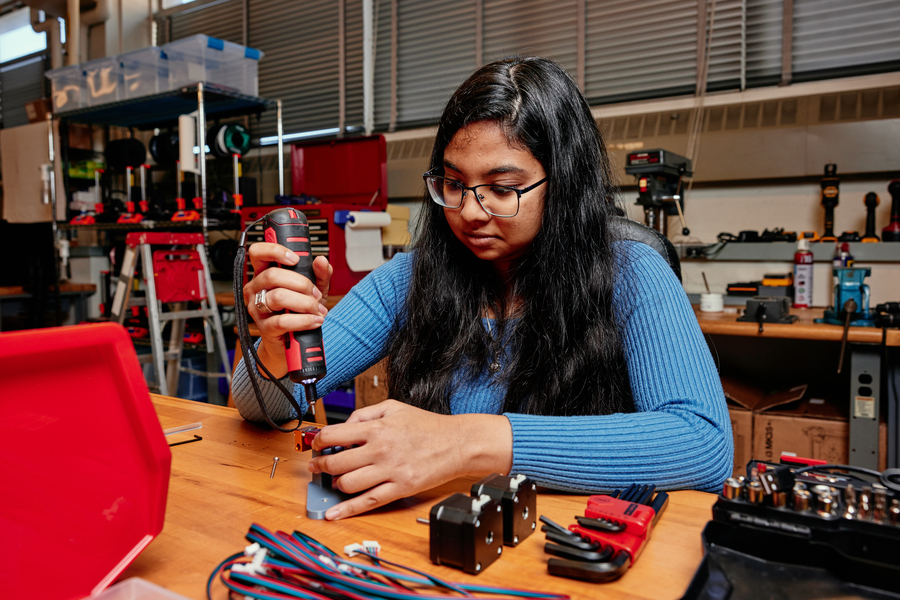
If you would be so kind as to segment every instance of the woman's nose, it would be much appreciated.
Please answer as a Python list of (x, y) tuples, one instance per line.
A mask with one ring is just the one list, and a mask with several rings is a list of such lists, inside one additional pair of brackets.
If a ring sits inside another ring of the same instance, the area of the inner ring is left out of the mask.
[(467, 189), (462, 199), (462, 204), (459, 210), (462, 217), (468, 221), (485, 221), (491, 218), (485, 210), (479, 202), (476, 196), (478, 190), (471, 192)]

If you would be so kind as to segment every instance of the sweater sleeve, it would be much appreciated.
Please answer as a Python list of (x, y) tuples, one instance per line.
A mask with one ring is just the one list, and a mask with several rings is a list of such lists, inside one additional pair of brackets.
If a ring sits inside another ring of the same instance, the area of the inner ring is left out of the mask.
[(653, 483), (661, 489), (692, 489), (716, 491), (732, 469), (733, 444), (730, 420), (717, 371), (686, 294), (669, 267), (655, 251), (642, 243), (622, 242), (614, 244), (620, 269), (614, 299), (636, 409), (636, 413), (578, 417), (546, 417), (507, 413), (513, 429), (513, 472), (523, 473), (548, 486), (580, 492), (596, 492), (622, 488), (631, 483)]
[[(407, 295), (411, 271), (411, 255), (402, 253), (394, 256), (391, 261), (373, 271), (351, 289), (327, 315), (322, 327), (328, 374), (316, 385), (320, 398), (332, 391), (341, 383), (352, 379), (379, 361), (385, 355), (388, 338), (396, 317)], [(232, 397), (241, 415), (251, 422), (266, 422), (247, 373), (247, 362), (253, 363), (252, 356), (245, 355), (235, 370), (232, 383)], [(266, 408), (274, 422), (279, 423), (298, 418), (289, 402), (272, 382), (260, 376), (258, 380)], [(305, 411), (306, 404), (302, 385), (295, 385), (286, 376), (281, 381), (294, 396)]]

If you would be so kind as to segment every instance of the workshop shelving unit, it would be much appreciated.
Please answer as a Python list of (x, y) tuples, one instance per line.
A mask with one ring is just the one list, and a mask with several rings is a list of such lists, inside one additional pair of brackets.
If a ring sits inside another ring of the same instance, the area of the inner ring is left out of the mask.
[[(180, 115), (196, 112), (197, 116), (196, 142), (199, 149), (199, 196), (202, 200), (201, 218), (203, 247), (207, 256), (209, 245), (207, 203), (206, 142), (207, 116), (214, 116), (218, 119), (256, 114), (272, 108), (276, 109), (279, 180), (279, 193), (284, 194), (283, 134), (281, 102), (240, 94), (211, 84), (195, 83), (175, 90), (83, 108), (48, 115), (50, 172), (55, 172), (55, 160), (53, 119), (59, 120), (60, 126), (67, 122), (148, 130), (176, 126)], [(55, 219), (57, 198), (55, 178), (51, 176), (49, 194), (53, 209), (54, 240), (58, 240), (58, 230), (111, 230), (138, 231), (156, 229), (177, 231), (191, 225), (177, 223), (144, 221), (137, 224), (58, 225)], [(209, 290), (209, 302), (213, 311), (217, 311), (214, 290)], [(216, 313), (216, 323), (221, 337), (221, 324)], [(68, 207), (68, 190), (64, 190), (64, 200)], [(221, 358), (227, 364), (227, 352)], [(154, 338), (154, 346), (160, 346), (159, 341)], [(204, 264), (208, 267), (208, 258)]]
[[(57, 118), (61, 124), (67, 121), (96, 125), (116, 126), (146, 130), (177, 125), (178, 116), (197, 111), (197, 144), (199, 148), (200, 190), (199, 196), (203, 199), (202, 208), (202, 224), (204, 239), (208, 241), (206, 150), (206, 117), (226, 118), (260, 113), (271, 108), (276, 108), (279, 181), (279, 194), (284, 192), (283, 135), (281, 101), (242, 95), (211, 84), (198, 83), (161, 93), (47, 115), (50, 126), (50, 165), (55, 162), (52, 140), (53, 134), (52, 121)], [(51, 186), (51, 199), (55, 207), (57, 201), (55, 186)], [(109, 229), (113, 227), (102, 225), (93, 229)], [(166, 223), (164, 227), (169, 228), (172, 223)], [(147, 229), (144, 225), (135, 229)]]
[[(728, 242), (720, 249), (710, 251), (709, 255), (697, 255), (703, 250), (709, 248), (709, 245), (689, 245), (685, 244), (675, 246), (682, 261), (697, 258), (704, 260), (731, 261), (783, 261), (792, 263), (797, 246), (796, 242)], [(852, 254), (858, 263), (882, 262), (900, 262), (900, 243), (890, 242), (873, 243), (849, 242)], [(834, 242), (811, 242), (810, 248), (816, 262), (831, 262), (835, 251)]]
[[(879, 449), (879, 426), (882, 402), (887, 403), (888, 432), (886, 465), (890, 468), (898, 467), (900, 452), (900, 401), (886, 377), (891, 375), (891, 355), (900, 345), (895, 330), (851, 327), (848, 337), (849, 363), (846, 398), (849, 405), (848, 452), (849, 464), (874, 469), (878, 469)], [(789, 369), (806, 355), (818, 356), (824, 353), (822, 344), (831, 343), (836, 349), (842, 338), (842, 330), (839, 326), (821, 324), (789, 325), (766, 325), (770, 332), (765, 336), (759, 335), (755, 323), (734, 323), (734, 316), (698, 313), (702, 329), (714, 342), (717, 360), (727, 354), (732, 345), (728, 338), (740, 340), (740, 351), (736, 354), (744, 358), (754, 352), (747, 349), (749, 343), (759, 344), (759, 353), (779, 351), (770, 346), (766, 351), (762, 349), (764, 344), (775, 343), (787, 354), (793, 353), (794, 358), (785, 360)], [(777, 262), (792, 263), (797, 242), (729, 242), (722, 245), (676, 245), (681, 261), (706, 262)], [(865, 243), (849, 241), (851, 252), (857, 264), (900, 262), (900, 242)], [(812, 242), (810, 246), (816, 263), (832, 263), (835, 242)], [(872, 403), (875, 418), (858, 413), (859, 398)], [(743, 306), (747, 297), (725, 297), (726, 306)], [(821, 309), (803, 309), (805, 313), (821, 315)], [(697, 303), (699, 294), (693, 294), (690, 301)]]

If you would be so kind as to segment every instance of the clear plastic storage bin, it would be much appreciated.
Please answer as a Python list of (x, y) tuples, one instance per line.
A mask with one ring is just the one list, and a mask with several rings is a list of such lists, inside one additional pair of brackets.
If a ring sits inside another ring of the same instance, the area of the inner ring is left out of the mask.
[(123, 89), (122, 99), (127, 99), (160, 93), (170, 90), (169, 82), (168, 59), (166, 53), (159, 47), (153, 46), (118, 55), (122, 75)]
[(85, 106), (94, 106), (117, 101), (123, 99), (123, 88), (120, 65), (118, 58), (113, 56), (94, 60), (80, 64), (84, 73), (85, 99)]
[(217, 85), (232, 91), (251, 96), (258, 96), (258, 61), (264, 56), (263, 52), (237, 44), (204, 35), (197, 35), (168, 43), (162, 47), (169, 59), (169, 77), (170, 89), (201, 82)]
[(80, 65), (72, 65), (48, 71), (45, 75), (51, 82), (52, 107), (53, 113), (81, 108), (87, 105), (85, 99), (85, 84), (83, 70)]
[(170, 591), (162, 587), (138, 577), (132, 577), (111, 586), (101, 593), (90, 598), (90, 600), (189, 600), (187, 597)]

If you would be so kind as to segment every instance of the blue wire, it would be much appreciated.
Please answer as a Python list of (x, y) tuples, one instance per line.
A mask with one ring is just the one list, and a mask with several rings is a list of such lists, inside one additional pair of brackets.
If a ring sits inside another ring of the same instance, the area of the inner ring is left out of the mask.
[(207, 600), (211, 600), (211, 586), (216, 574), (220, 571), (224, 565), (231, 561), (243, 556), (243, 552), (239, 552), (227, 558), (218, 565), (211, 574), (208, 580), (207, 587)]
[[(283, 598), (277, 596), (266, 594), (266, 590), (253, 589), (252, 596), (248, 596), (248, 592), (240, 589), (235, 585), (226, 580), (224, 583), (226, 587), (232, 591), (242, 595), (245, 597), (251, 597), (256, 599), (271, 600), (283, 600)], [(317, 598), (316, 600), (321, 600)]]
[(266, 579), (258, 577), (245, 573), (232, 573), (230, 578), (240, 581), (255, 585), (263, 586), (296, 597), (311, 600), (320, 600), (321, 596), (317, 594), (309, 594), (292, 586), (290, 586)]
[[(365, 572), (375, 573), (387, 578), (438, 588), (442, 587), (470, 597), (472, 591), (526, 598), (560, 600), (568, 597), (566, 595), (472, 584), (452, 584), (439, 578), (406, 566), (383, 559), (364, 551), (358, 551), (376, 564), (368, 565), (342, 558), (328, 547), (302, 532), (294, 531), (287, 540), (254, 523), (246, 537), (249, 541), (258, 543), (273, 555), (266, 556), (264, 563), (275, 568), (291, 568), (306, 571), (310, 577), (322, 580), (335, 589), (380, 598), (407, 600), (414, 598), (446, 598), (440, 595), (419, 594), (414, 591), (400, 592), (385, 582), (342, 571), (322, 561), (322, 557), (327, 557), (336, 563), (347, 565)], [(276, 589), (294, 597), (310, 600), (319, 600), (320, 596), (308, 596), (290, 584), (258, 579), (246, 573), (231, 574), (231, 578)], [(217, 572), (229, 561), (242, 556), (240, 552), (220, 564), (212, 574), (206, 592), (209, 599), (211, 582)], [(381, 568), (382, 563), (418, 574), (421, 578)], [(307, 561), (323, 572), (318, 572), (302, 561)], [(229, 586), (233, 591), (242, 592)]]
[(362, 570), (375, 572), (388, 577), (421, 584), (433, 584), (453, 590), (466, 596), (471, 596), (465, 590), (444, 581), (436, 577), (409, 567), (383, 559), (365, 551), (358, 551), (359, 554), (364, 555), (372, 559), (378, 565), (383, 562), (387, 564), (419, 574), (421, 578), (404, 575), (385, 569), (381, 569), (377, 566), (369, 566), (337, 557), (342, 564), (347, 564)]

